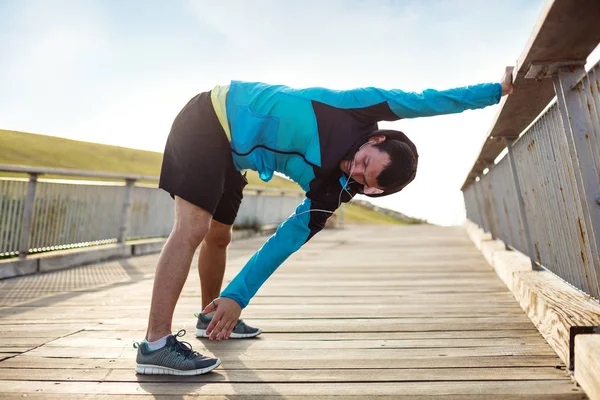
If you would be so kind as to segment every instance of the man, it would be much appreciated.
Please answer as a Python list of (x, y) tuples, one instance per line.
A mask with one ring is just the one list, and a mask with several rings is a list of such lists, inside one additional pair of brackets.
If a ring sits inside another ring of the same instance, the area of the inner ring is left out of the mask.
[[(418, 156), (416, 147), (402, 132), (378, 129), (377, 122), (461, 112), (497, 104), (502, 96), (513, 91), (509, 68), (500, 83), (483, 84), (444, 91), (427, 90), (420, 94), (371, 88), (337, 91), (320, 88), (294, 89), (288, 87), (236, 81), (193, 97), (175, 119), (166, 146), (159, 185), (175, 198), (175, 221), (173, 229), (159, 257), (154, 284), (148, 329), (145, 340), (138, 344), (136, 372), (150, 374), (196, 375), (210, 371), (220, 364), (220, 359), (206, 357), (194, 352), (189, 344), (178, 340), (185, 332), (171, 335), (171, 324), (175, 306), (188, 274), (193, 254), (200, 245), (199, 266), (203, 312), (198, 316), (197, 336), (218, 340), (257, 336), (261, 330), (247, 326), (239, 317), (242, 310), (269, 276), (293, 253), (323, 228), (328, 217), (344, 202), (348, 202), (358, 193), (376, 197), (398, 192), (415, 178)], [(241, 172), (248, 169), (258, 171), (261, 180), (269, 181), (275, 171), (285, 174), (299, 184), (306, 193), (306, 198), (276, 232), (254, 255), (229, 285), (220, 293), (226, 262), (226, 249), (231, 239), (231, 229), (242, 199), (242, 191), (247, 182)]]

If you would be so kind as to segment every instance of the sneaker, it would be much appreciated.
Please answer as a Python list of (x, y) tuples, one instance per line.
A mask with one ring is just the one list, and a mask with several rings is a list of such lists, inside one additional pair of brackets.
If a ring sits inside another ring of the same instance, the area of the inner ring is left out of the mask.
[(185, 330), (181, 330), (175, 335), (168, 335), (165, 347), (152, 351), (149, 349), (146, 342), (134, 343), (134, 348), (138, 349), (136, 360), (137, 364), (136, 368), (136, 372), (141, 374), (182, 375), (197, 375), (206, 373), (218, 367), (221, 362), (219, 358), (210, 358), (202, 355), (194, 351), (189, 343), (177, 340), (177, 338), (185, 335)]
[[(245, 324), (243, 320), (239, 319), (234, 328), (229, 338), (235, 339), (250, 338), (255, 337), (262, 333), (261, 329), (252, 327)], [(194, 315), (199, 318), (196, 327), (196, 336), (205, 338), (209, 337), (206, 332), (207, 327), (211, 321), (211, 318), (205, 316), (201, 313)]]

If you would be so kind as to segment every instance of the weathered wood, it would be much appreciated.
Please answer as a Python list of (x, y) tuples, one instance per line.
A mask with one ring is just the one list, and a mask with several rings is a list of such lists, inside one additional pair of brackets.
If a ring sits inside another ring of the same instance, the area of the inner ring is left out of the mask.
[(575, 337), (575, 378), (584, 390), (591, 400), (600, 400), (600, 335), (586, 335), (582, 334)]
[(401, 394), (404, 398), (416, 395), (480, 395), (494, 394), (512, 398), (513, 394), (544, 396), (560, 396), (567, 399), (585, 399), (583, 392), (566, 379), (562, 381), (545, 381), (469, 382), (429, 382), (425, 385), (421, 382), (379, 382), (370, 385), (362, 383), (357, 384), (339, 383), (253, 383), (249, 384), (239, 383), (213, 383), (209, 385), (200, 383), (177, 382), (177, 384), (167, 385), (163, 383), (143, 382), (90, 382), (83, 384), (79, 382), (23, 381), (3, 381), (2, 390), (12, 393), (33, 393), (37, 391), (50, 394), (54, 393), (77, 394), (127, 394), (134, 395), (146, 393), (157, 395), (201, 394), (206, 395), (283, 396), (297, 395), (312, 396), (324, 395), (329, 396), (374, 396), (378, 395), (397, 396)]
[[(486, 160), (493, 161), (505, 147), (504, 143), (500, 140), (502, 136), (517, 137), (538, 115), (548, 104), (555, 95), (551, 79), (543, 79), (539, 82), (535, 79), (524, 79), (533, 61), (543, 61), (585, 60), (600, 40), (600, 28), (598, 22), (600, 18), (600, 3), (595, 0), (572, 1), (568, 0), (554, 0), (547, 2), (535, 28), (519, 59), (514, 81), (515, 92), (502, 100), (491, 129), (478, 157), (478, 161)], [(477, 162), (469, 174), (464, 184), (463, 189), (482, 173), (485, 166)]]
[[(223, 342), (224, 347), (211, 346), (210, 350), (197, 346), (198, 350), (205, 354), (212, 354), (224, 360), (239, 359), (247, 359), (255, 357), (278, 360), (295, 359), (362, 359), (375, 358), (382, 360), (401, 358), (414, 358), (439, 356), (460, 357), (499, 356), (532, 355), (551, 356), (555, 354), (548, 345), (527, 345), (484, 347), (463, 348), (414, 348), (388, 349), (384, 348), (378, 349), (329, 349), (329, 351), (283, 350), (254, 350), (249, 343), (247, 348), (241, 354), (239, 350), (228, 350)], [(135, 358), (136, 353), (131, 346), (125, 346), (121, 348), (104, 348), (84, 347), (70, 348), (46, 346), (30, 350), (27, 354), (39, 357), (72, 357), (72, 351), (76, 348), (78, 357), (93, 358)]]
[[(206, 399), (215, 400), (247, 400), (250, 396), (242, 395), (206, 395), (200, 394), (184, 395), (180, 394), (171, 396), (167, 395), (139, 394), (135, 394), (135, 400), (202, 400)], [(331, 395), (287, 395), (284, 397), (277, 395), (261, 395), (259, 400), (280, 400), (283, 398), (293, 400), (339, 400), (341, 396)], [(482, 395), (476, 394), (443, 395), (443, 400), (507, 400), (507, 394), (491, 394), (487, 393)], [(50, 393), (41, 395), (36, 393), (30, 393), (26, 395), (28, 400), (42, 400), (56, 399), (61, 400), (82, 399), (82, 394), (54, 393)], [(88, 398), (110, 400), (124, 400), (131, 399), (131, 395), (111, 394), (95, 394), (93, 395), (85, 395), (86, 400)], [(588, 399), (583, 393), (575, 395), (568, 393), (544, 396), (544, 398), (553, 400), (562, 399)], [(397, 400), (399, 395), (373, 395), (363, 394), (359, 396), (361, 400)], [(511, 394), (510, 400), (538, 400), (539, 396), (536, 394)], [(409, 397), (401, 396), (413, 400), (432, 400), (432, 395), (409, 395)], [(20, 395), (16, 396), (0, 392), (0, 397), (4, 399), (13, 399), (24, 400)]]
[[(456, 228), (423, 227), (361, 228), (359, 236), (354, 230), (327, 231), (286, 262), (259, 292), (242, 316), (249, 324), (261, 327), (265, 333), (255, 340), (211, 342), (194, 338), (196, 318), (192, 314), (201, 310), (197, 272), (192, 268), (174, 317), (173, 328), (187, 328), (187, 340), (201, 353), (220, 357), (224, 363), (213, 373), (195, 378), (138, 376), (134, 372), (136, 350), (131, 345), (144, 337), (152, 284), (152, 275), (157, 255), (129, 259), (142, 272), (134, 280), (92, 289), (78, 284), (93, 268), (70, 274), (56, 272), (59, 285), (50, 276), (29, 278), (30, 292), (25, 293), (17, 281), (0, 286), (0, 300), (21, 297), (28, 302), (0, 308), (0, 332), (5, 350), (41, 346), (0, 362), (0, 396), (21, 398), (22, 394), (64, 399), (84, 397), (115, 398), (183, 398), (187, 395), (209, 398), (267, 398), (275, 396), (321, 399), (330, 397), (383, 398), (428, 398), (439, 395), (447, 399), (492, 398), (582, 398), (582, 392), (573, 385), (566, 374), (564, 366), (465, 235)], [(233, 278), (262, 241), (233, 243), (225, 281)]]
[[(552, 367), (557, 369), (566, 370), (565, 366), (556, 355), (542, 356), (509, 356), (452, 357), (439, 355), (434, 357), (389, 359), (384, 361), (377, 359), (278, 359), (279, 360), (257, 358), (240, 360), (241, 359), (229, 359), (222, 369), (226, 370), (243, 369), (289, 369), (293, 370), (306, 369), (352, 369), (393, 368), (397, 369), (426, 368), (495, 368), (505, 367), (520, 368), (521, 373), (525, 376), (527, 371), (526, 367)], [(37, 357), (26, 353), (0, 363), (0, 368), (26, 368), (53, 369), (57, 368), (82, 369), (92, 369), (96, 368), (111, 369), (132, 369), (132, 360), (125, 358), (59, 358)]]
[(1, 353), (0, 356), (0, 361), (4, 361), (5, 360), (10, 359), (20, 354), (21, 353), (16, 353), (12, 352), (14, 353)]
[[(212, 342), (205, 340), (195, 342), (195, 347), (208, 349), (216, 351), (223, 350), (282, 350), (355, 349), (380, 349), (427, 348), (456, 348), (479, 347), (499, 347), (508, 348), (526, 345), (547, 348), (547, 342), (542, 338), (499, 338), (483, 339), (449, 338), (424, 340), (420, 339), (408, 339), (398, 340), (394, 339), (378, 340), (374, 339), (356, 340), (303, 340), (299, 341), (289, 340), (257, 339), (250, 341), (240, 341)], [(105, 349), (112, 348), (121, 348), (128, 347), (135, 340), (129, 340), (105, 338), (97, 338), (91, 339), (85, 338), (67, 337), (47, 343), (46, 348), (55, 347), (74, 348), (94, 346)]]
[(36, 346), (0, 346), (0, 353), (14, 353), (16, 352), (21, 353), (29, 350), (35, 347)]
[(600, 325), (600, 304), (565, 283), (559, 278), (549, 272), (538, 271), (518, 272), (513, 275), (513, 287), (515, 296), (533, 323), (564, 362), (568, 364), (569, 360), (569, 330), (571, 326), (589, 326)]
[[(320, 331), (319, 326), (331, 329), (343, 330), (347, 328), (353, 330), (363, 325), (366, 330), (374, 330), (389, 329), (393, 330), (402, 329), (406, 326), (415, 325), (422, 325), (426, 328), (445, 324), (449, 330), (459, 330), (474, 329), (478, 326), (482, 329), (528, 329), (532, 327), (531, 323), (525, 316), (517, 315), (495, 317), (491, 316), (483, 317), (445, 317), (441, 315), (415, 316), (403, 318), (399, 317), (365, 318), (350, 317), (334, 319), (328, 317), (312, 318), (307, 314), (296, 319), (286, 318), (286, 316), (274, 316), (270, 318), (252, 318), (251, 321), (255, 324), (305, 329)], [(116, 327), (126, 327), (132, 324), (138, 326), (147, 323), (147, 318), (107, 318), (98, 322), (93, 316), (77, 319), (73, 317), (66, 319), (59, 317), (51, 319), (43, 319), (39, 318), (27, 320), (32, 324), (46, 324), (49, 328), (53, 323), (60, 324), (66, 322), (75, 324), (79, 322), (90, 326), (99, 325), (109, 326), (112, 330)], [(0, 325), (11, 325), (23, 321), (16, 319), (1, 319)], [(186, 315), (179, 317), (184, 318), (189, 322), (195, 317)], [(453, 329), (454, 325), (464, 327)]]
[[(405, 332), (398, 331), (386, 332), (337, 332), (321, 333), (317, 332), (289, 333), (263, 332), (259, 337), (253, 340), (262, 340), (277, 341), (282, 340), (313, 341), (383, 340), (398, 339), (419, 339), (423, 340), (448, 339), (482, 339), (511, 338), (515, 339), (530, 338), (544, 340), (540, 333), (536, 329), (524, 330), (509, 330), (506, 329), (502, 330), (445, 331)], [(134, 330), (127, 331), (87, 330), (70, 335), (70, 338), (77, 339), (81, 338), (92, 339), (116, 339), (133, 341), (137, 341), (145, 335), (145, 330)]]
[[(283, 370), (279, 369), (259, 370), (239, 369), (241, 370), (217, 369), (214, 373), (186, 378), (185, 382), (206, 382), (221, 383), (226, 382), (249, 383), (274, 382), (353, 382), (358, 381), (367, 382), (456, 381), (512, 381), (563, 380), (569, 375), (566, 371), (550, 367), (527, 368), (527, 376), (519, 368), (477, 368), (379, 369), (322, 369)], [(172, 376), (151, 376), (137, 375), (133, 369), (42, 369), (0, 368), (0, 380), (28, 380), (34, 375), (38, 381), (81, 381), (124, 382), (173, 382), (179, 379)]]

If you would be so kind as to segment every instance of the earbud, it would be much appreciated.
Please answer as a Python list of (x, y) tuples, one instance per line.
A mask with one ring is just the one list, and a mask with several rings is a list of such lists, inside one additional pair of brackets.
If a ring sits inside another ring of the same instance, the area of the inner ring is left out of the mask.
[[(339, 194), (338, 201), (338, 207), (342, 204), (341, 198), (343, 191), (350, 193), (347, 188), (351, 182), (352, 178), (352, 174), (354, 167), (356, 155), (365, 145), (370, 144), (372, 145), (377, 144), (377, 141), (369, 140), (359, 147), (359, 148), (352, 159), (349, 175)], [(297, 214), (293, 214), (293, 216), (297, 216), (315, 211), (328, 213), (329, 214), (334, 214), (334, 212), (328, 210), (318, 209), (310, 209)], [(380, 194), (384, 192), (382, 189), (367, 187), (367, 189), (362, 193), (367, 194)]]

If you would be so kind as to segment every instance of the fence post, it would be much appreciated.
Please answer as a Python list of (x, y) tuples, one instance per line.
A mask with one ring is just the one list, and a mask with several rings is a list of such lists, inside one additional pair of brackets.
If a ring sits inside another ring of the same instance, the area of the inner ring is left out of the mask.
[(484, 184), (481, 177), (479, 177), (479, 181), (475, 181), (476, 196), (478, 196), (478, 202), (481, 206), (481, 212), (482, 224), (481, 226), (483, 230), (491, 233), (492, 230), (489, 216), (485, 207)]
[[(581, 236), (580, 240), (586, 243), (587, 257), (595, 265), (596, 271), (600, 271), (600, 208), (597, 201), (600, 191), (597, 172), (594, 167), (595, 162), (594, 157), (600, 149), (591, 137), (590, 128), (586, 127), (586, 120), (590, 119), (592, 111), (589, 103), (585, 106), (580, 101), (577, 86), (581, 77), (586, 75), (582, 65), (571, 68), (559, 69), (553, 77), (554, 86), (557, 96), (557, 102), (560, 111), (570, 155), (573, 165), (573, 172), (583, 215), (583, 219), (580, 223), (579, 231)], [(597, 283), (599, 277), (595, 277)]]
[(133, 179), (126, 179), (126, 182), (124, 198), (122, 206), (121, 220), (117, 239), (117, 243), (123, 244), (126, 240), (129, 227), (130, 220), (133, 191), (135, 180)]
[(33, 217), (34, 207), (37, 185), (38, 174), (30, 173), (30, 177), (28, 182), (26, 198), (22, 222), (19, 246), (19, 258), (25, 258), (29, 252), (31, 230), (33, 223)]
[(509, 162), (517, 199), (519, 217), (523, 224), (523, 228), (530, 260), (533, 270), (540, 270), (536, 263), (535, 251), (532, 240), (529, 225), (525, 211), (525, 206), (520, 183), (518, 177), (518, 173), (512, 147), (515, 140), (514, 137), (505, 137), (508, 152), (507, 155)]
[(280, 193), (279, 206), (278, 213), (276, 219), (277, 222), (285, 220), (286, 216), (284, 214), (285, 200), (286, 192), (281, 191), (283, 192)]
[(256, 196), (255, 217), (255, 223), (259, 228), (262, 224), (262, 221), (260, 217), (260, 213), (262, 212), (262, 190), (257, 190), (256, 192)]
[(473, 192), (473, 196), (472, 196), (475, 200), (475, 204), (477, 208), (477, 214), (478, 220), (473, 222), (476, 222), (479, 226), (479, 227), (483, 229), (483, 218), (480, 204), (476, 187), (474, 186), (478, 183), (477, 181), (473, 181), (470, 186)]

